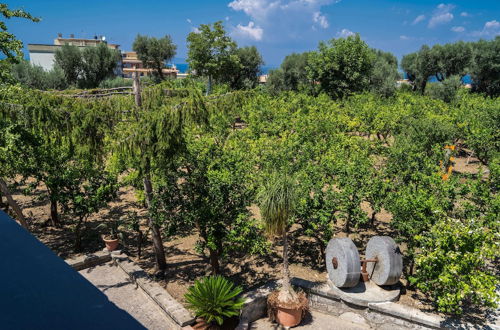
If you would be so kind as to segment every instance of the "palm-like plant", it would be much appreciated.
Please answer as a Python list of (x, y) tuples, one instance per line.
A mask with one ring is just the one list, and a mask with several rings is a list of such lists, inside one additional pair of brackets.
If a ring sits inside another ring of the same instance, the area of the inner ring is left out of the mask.
[(268, 182), (261, 194), (261, 200), (260, 207), (261, 213), (264, 223), (264, 227), (267, 234), (272, 237), (278, 236), (282, 236), (283, 242), (283, 279), (282, 288), (278, 296), (280, 302), (289, 304), (298, 301), (298, 296), (291, 286), (288, 259), (288, 242), (287, 238), (288, 222), (294, 211), (294, 206), (297, 194), (294, 180), (290, 176), (284, 175), (274, 174), (272, 178)]
[(225, 319), (238, 315), (244, 303), (244, 299), (238, 296), (242, 293), (242, 288), (233, 284), (222, 276), (211, 276), (195, 281), (194, 285), (190, 287), (185, 295), (185, 298), (188, 304), (187, 307), (193, 311), (198, 317), (202, 317), (209, 324), (215, 321), (219, 326), (222, 325)]

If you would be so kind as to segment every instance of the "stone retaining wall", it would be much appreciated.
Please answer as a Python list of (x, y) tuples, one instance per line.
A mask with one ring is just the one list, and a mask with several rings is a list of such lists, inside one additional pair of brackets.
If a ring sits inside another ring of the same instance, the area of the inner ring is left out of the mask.
[(65, 260), (71, 267), (77, 271), (92, 267), (108, 262), (112, 260), (111, 255), (109, 252), (102, 251), (98, 251), (98, 252), (91, 254), (80, 256)]
[[(395, 329), (500, 329), (496, 323), (488, 324), (466, 324), (456, 320), (444, 318), (438, 315), (426, 313), (414, 308), (394, 302), (374, 303), (365, 304), (345, 301), (332, 290), (329, 290), (325, 283), (317, 283), (293, 277), (292, 284), (303, 289), (308, 295), (310, 309), (315, 310), (341, 318), (355, 323), (367, 325), (374, 329), (384, 330)], [(267, 295), (279, 287), (279, 283), (273, 281), (263, 286), (244, 294), (245, 304), (242, 311), (238, 330), (244, 330), (249, 329), (252, 322), (267, 316)]]

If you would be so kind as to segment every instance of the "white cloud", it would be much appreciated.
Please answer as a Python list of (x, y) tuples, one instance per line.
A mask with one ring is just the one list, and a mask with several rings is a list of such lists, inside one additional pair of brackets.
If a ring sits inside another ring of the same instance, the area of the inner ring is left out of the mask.
[(486, 22), (482, 30), (480, 31), (475, 31), (471, 33), (472, 36), (485, 37), (493, 37), (499, 35), (500, 35), (500, 22), (496, 21), (497, 20), (494, 20)]
[(499, 22), (495, 20), (487, 22), (486, 21), (484, 28), (487, 29), (499, 29), (500, 27), (500, 22)]
[(200, 33), (201, 32), (198, 27), (193, 27), (192, 26), (191, 31), (195, 33)]
[(410, 40), (411, 38), (405, 35), (401, 35), (400, 38), (402, 40)]
[(355, 34), (355, 33), (347, 29), (343, 29), (337, 33), (336, 36), (340, 38), (346, 38)]
[(242, 37), (243, 38), (252, 39), (256, 41), (258, 41), (262, 40), (263, 34), (263, 29), (255, 25), (254, 21), (250, 21), (246, 26), (239, 24), (236, 26), (232, 33), (233, 35)]
[(465, 31), (465, 28), (461, 26), (455, 26), (451, 28), (451, 31), (455, 32), (460, 33)]
[(412, 25), (418, 24), (420, 22), (424, 20), (425, 20), (426, 16), (424, 15), (420, 15), (416, 17), (412, 23)]
[(461, 12), (460, 16), (465, 17), (471, 16), (470, 15), (470, 14), (466, 12)]
[(313, 15), (313, 20), (314, 22), (319, 24), (321, 27), (325, 29), (329, 27), (329, 23), (326, 17), (319, 12), (315, 12)]
[(187, 18), (186, 20), (190, 25), (192, 23), (191, 19)]
[(447, 23), (453, 20), (454, 16), (451, 12), (455, 7), (454, 5), (450, 4), (443, 4), (443, 3), (438, 5), (436, 9), (435, 9), (431, 18), (429, 21), (428, 26), (429, 28), (433, 28), (439, 25)]
[(240, 11), (244, 13), (248, 16), (250, 21), (263, 30), (266, 40), (271, 40), (277, 42), (284, 42), (288, 39), (298, 39), (305, 38), (307, 34), (318, 28), (327, 29), (330, 25), (327, 17), (322, 10), (324, 6), (330, 5), (338, 2), (341, 0), (233, 0), (227, 6), (236, 11)]

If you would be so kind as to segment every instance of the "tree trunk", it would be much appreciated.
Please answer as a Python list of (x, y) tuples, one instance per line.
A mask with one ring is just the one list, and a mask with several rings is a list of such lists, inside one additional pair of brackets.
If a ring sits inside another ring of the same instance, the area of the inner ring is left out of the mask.
[(75, 227), (75, 233), (74, 250), (76, 253), (81, 252), (82, 248), (81, 235), (81, 227), (84, 221), (81, 217)]
[(320, 252), (320, 256), (321, 260), (319, 262), (320, 264), (325, 265), (326, 257), (325, 247), (324, 242), (318, 239), (319, 248)]
[(421, 95), (424, 95), (425, 90), (427, 83), (428, 82), (424, 80), (421, 84)]
[(210, 264), (211, 264), (212, 272), (213, 275), (217, 275), (220, 274), (219, 254), (217, 250), (214, 250), (209, 248)]
[(282, 279), (283, 283), (282, 284), (282, 288), (278, 296), (278, 300), (281, 302), (289, 302), (293, 301), (297, 299), (297, 295), (293, 289), (291, 285), (289, 268), (288, 257), (288, 242), (287, 235), (286, 231), (283, 235), (283, 266), (282, 273), (283, 277)]
[(139, 233), (138, 240), (138, 259), (141, 259), (141, 252), (142, 246), (143, 234), (141, 230), (139, 230), (138, 235)]
[[(153, 196), (153, 192), (151, 180), (151, 173), (150, 175), (151, 167), (149, 156), (144, 155), (144, 160), (143, 183), (146, 200), (146, 204), (148, 209), (148, 223), (152, 233), (153, 247), (154, 247), (157, 270), (160, 272), (164, 273), (167, 267), (161, 232), (159, 226), (155, 223), (150, 211)], [(139, 79), (137, 73), (134, 73), (133, 79), (133, 88), (135, 96), (135, 102), (137, 107), (142, 107), (141, 91)]]
[(3, 199), (3, 194), (1, 188), (0, 190), (0, 207), (3, 207), (5, 213), (9, 212), (8, 211), (9, 205), (7, 201), (4, 204)]
[(164, 68), (160, 67), (158, 69), (158, 73), (161, 80), (163, 81), (165, 79), (162, 69)]
[(370, 218), (371, 225), (373, 228), (376, 219), (376, 215), (377, 213), (374, 209), (372, 212), (371, 220)]
[(150, 173), (150, 161), (147, 157), (146, 162), (144, 177), (143, 181), (144, 185), (144, 188), (148, 210), (148, 222), (151, 229), (157, 267), (159, 272), (164, 272), (167, 268), (165, 255), (161, 233), (159, 226), (155, 223), (149, 211), (151, 206), (153, 195)]
[(344, 229), (346, 234), (349, 235), (350, 233), (350, 228), (351, 216), (352, 215), (348, 214), (345, 224)]
[(211, 94), (212, 84), (212, 77), (210, 74), (208, 77), (208, 82), (207, 86), (206, 95), (207, 96)]
[(23, 214), (21, 209), (17, 203), (13, 198), (9, 190), (8, 189), (6, 182), (1, 178), (0, 179), (0, 190), (3, 195), (5, 195), (7, 202), (16, 214), (18, 223), (23, 227), (28, 230), (29, 230), (27, 221)]
[(142, 100), (141, 96), (140, 83), (138, 74), (134, 72), (133, 75), (133, 90), (135, 99), (135, 103), (137, 107), (141, 107), (142, 105)]
[(50, 219), (52, 226), (57, 227), (55, 226), (59, 226), (60, 222), (59, 219), (57, 202), (58, 201), (50, 199)]

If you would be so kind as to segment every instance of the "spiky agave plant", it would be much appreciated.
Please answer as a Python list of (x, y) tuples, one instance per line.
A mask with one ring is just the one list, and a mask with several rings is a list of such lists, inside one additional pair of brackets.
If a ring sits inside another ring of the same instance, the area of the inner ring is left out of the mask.
[(275, 173), (267, 183), (260, 195), (260, 209), (266, 233), (271, 237), (282, 236), (283, 242), (283, 281), (282, 288), (278, 296), (279, 301), (287, 304), (297, 302), (299, 298), (293, 289), (290, 282), (290, 275), (288, 261), (288, 242), (287, 238), (288, 222), (293, 213), (297, 194), (294, 179), (286, 174), (277, 174)]
[(223, 324), (224, 320), (234, 316), (238, 316), (245, 300), (238, 296), (242, 293), (242, 288), (233, 284), (228, 280), (221, 276), (210, 276), (200, 280), (196, 280), (194, 285), (190, 287), (185, 295), (185, 298), (188, 304), (187, 307), (194, 312), (196, 316), (201, 317), (208, 323), (216, 322), (219, 326)]

